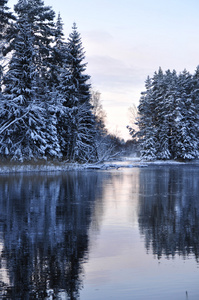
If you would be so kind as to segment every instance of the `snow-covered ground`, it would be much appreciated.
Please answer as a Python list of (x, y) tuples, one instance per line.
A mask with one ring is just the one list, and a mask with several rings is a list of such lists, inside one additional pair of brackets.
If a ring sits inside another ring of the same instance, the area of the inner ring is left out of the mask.
[[(142, 160), (138, 157), (123, 157), (115, 161), (109, 161), (101, 163), (89, 164), (68, 163), (64, 162), (60, 163), (47, 162), (42, 164), (20, 164), (15, 163), (11, 164), (0, 164), (0, 174), (16, 173), (35, 172), (46, 172), (65, 171), (93, 169), (99, 170), (120, 169), (127, 168), (142, 167), (146, 167), (150, 165), (157, 165), (161, 166), (170, 165), (179, 165), (186, 164), (186, 162), (182, 162), (171, 160), (167, 160), (163, 161), (159, 160), (155, 161), (146, 161)], [(199, 166), (199, 161), (195, 161), (191, 164), (198, 164)]]
[(36, 165), (29, 164), (31, 165), (25, 164), (1, 165), (0, 168), (0, 174), (14, 173), (41, 172), (50, 172), (63, 171), (84, 170), (88, 169), (105, 170), (111, 169), (128, 168), (141, 166), (141, 164), (139, 163), (131, 164), (119, 162), (104, 162), (106, 163), (86, 164), (71, 163), (65, 164), (67, 163), (59, 164), (40, 164)]
[(35, 172), (48, 172), (61, 171), (74, 170), (78, 170), (85, 169), (84, 165), (76, 164), (77, 163), (72, 164), (68, 163), (50, 163), (46, 162), (48, 163), (38, 164), (30, 164), (24, 163), (26, 164), (21, 163), (17, 164), (18, 163), (8, 164), (4, 164), (6, 165), (1, 164), (0, 167), (0, 174), (3, 173), (8, 173)]

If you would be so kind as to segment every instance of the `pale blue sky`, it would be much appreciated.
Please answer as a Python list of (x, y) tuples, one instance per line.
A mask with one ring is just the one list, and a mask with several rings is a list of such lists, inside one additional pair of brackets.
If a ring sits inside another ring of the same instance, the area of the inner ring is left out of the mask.
[[(139, 102), (140, 92), (144, 90), (144, 83), (148, 75), (152, 76), (155, 71), (161, 66), (164, 71), (168, 69), (175, 69), (178, 73), (185, 68), (189, 71), (193, 73), (199, 63), (199, 0), (193, 0), (95, 0), (44, 0), (45, 5), (50, 5), (56, 13), (60, 12), (65, 25), (64, 30), (67, 37), (70, 32), (73, 22), (75, 21), (81, 34), (86, 53), (86, 61), (88, 62), (87, 73), (92, 77), (91, 79), (94, 89), (100, 91), (103, 106), (107, 113), (107, 126), (114, 132), (120, 132), (121, 137), (128, 138), (128, 132), (125, 126), (129, 124), (128, 113), (128, 108), (134, 103), (136, 106)], [(10, 0), (7, 5), (12, 8), (18, 0)]]

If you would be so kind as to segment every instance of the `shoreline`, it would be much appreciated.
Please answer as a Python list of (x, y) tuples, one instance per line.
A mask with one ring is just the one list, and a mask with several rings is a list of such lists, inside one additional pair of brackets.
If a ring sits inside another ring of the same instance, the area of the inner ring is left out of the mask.
[(18, 173), (53, 172), (81, 171), (86, 170), (104, 170), (133, 168), (141, 168), (150, 166), (154, 165), (155, 166), (159, 166), (186, 165), (199, 165), (199, 160), (190, 162), (183, 162), (171, 160), (163, 161), (158, 160), (156, 161), (147, 161), (141, 160), (138, 158), (125, 157), (127, 158), (122, 158), (115, 161), (102, 162), (90, 164), (89, 163), (83, 164), (76, 163), (60, 162), (32, 163), (4, 163), (6, 164), (0, 163), (0, 175), (7, 174)]

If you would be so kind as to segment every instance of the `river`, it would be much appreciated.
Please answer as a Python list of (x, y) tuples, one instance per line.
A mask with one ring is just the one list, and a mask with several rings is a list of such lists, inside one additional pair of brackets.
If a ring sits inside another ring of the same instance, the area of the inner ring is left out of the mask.
[(77, 171), (0, 175), (0, 299), (38, 299), (103, 300), (109, 299), (118, 300), (166, 300), (199, 299), (199, 166), (180, 164), (178, 165), (150, 165), (146, 167), (122, 168), (111, 170), (89, 170)]

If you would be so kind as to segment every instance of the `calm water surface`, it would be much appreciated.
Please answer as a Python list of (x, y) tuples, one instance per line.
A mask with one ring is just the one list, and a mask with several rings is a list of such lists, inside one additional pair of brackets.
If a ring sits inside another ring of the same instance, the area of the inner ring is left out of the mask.
[(30, 299), (113, 300), (150, 300), (159, 299), (180, 300), (187, 299), (192, 300), (199, 299), (199, 166), (179, 165), (181, 166), (152, 166), (145, 168), (137, 168), (106, 171), (86, 171), (66, 173), (4, 175), (0, 175), (0, 299)]

